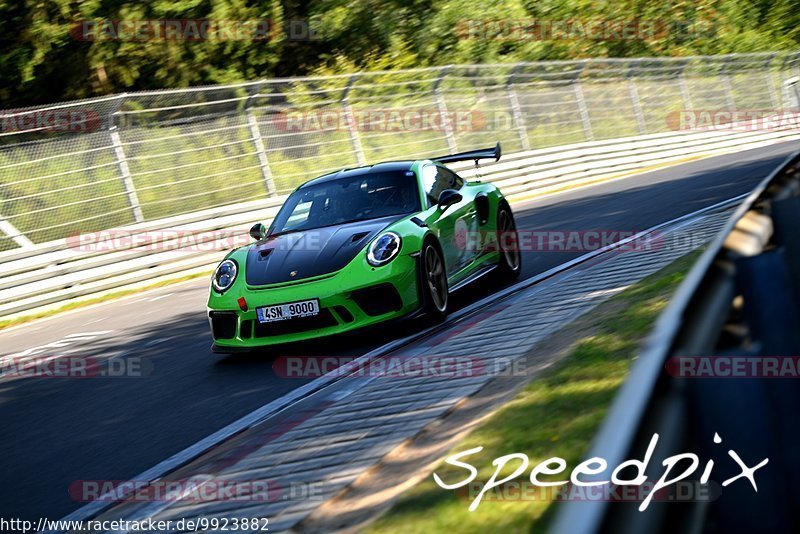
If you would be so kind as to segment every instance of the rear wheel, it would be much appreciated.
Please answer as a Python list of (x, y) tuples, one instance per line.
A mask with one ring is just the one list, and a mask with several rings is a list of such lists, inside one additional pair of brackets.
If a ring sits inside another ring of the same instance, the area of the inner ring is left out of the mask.
[(423, 311), (436, 318), (444, 318), (447, 313), (449, 297), (445, 265), (439, 249), (430, 239), (423, 245), (420, 257), (420, 277)]
[(497, 234), (499, 245), (500, 258), (498, 265), (498, 270), (500, 275), (504, 280), (511, 281), (516, 279), (519, 275), (521, 271), (521, 256), (519, 248), (519, 239), (513, 215), (510, 209), (507, 205), (501, 204), (497, 216)]

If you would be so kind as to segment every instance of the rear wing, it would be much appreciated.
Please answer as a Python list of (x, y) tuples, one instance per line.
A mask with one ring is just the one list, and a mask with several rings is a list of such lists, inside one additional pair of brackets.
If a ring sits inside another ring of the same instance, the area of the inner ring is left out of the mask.
[(495, 147), (459, 153), (455, 154), (432, 158), (432, 161), (444, 164), (449, 163), (463, 161), (474, 160), (477, 167), (479, 159), (493, 159), (497, 162), (501, 156), (501, 144), (498, 142)]

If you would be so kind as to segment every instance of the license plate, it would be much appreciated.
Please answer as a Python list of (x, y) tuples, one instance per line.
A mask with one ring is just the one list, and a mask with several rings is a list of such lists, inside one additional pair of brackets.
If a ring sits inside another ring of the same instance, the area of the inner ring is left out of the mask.
[(260, 307), (256, 309), (258, 321), (261, 323), (267, 323), (317, 315), (319, 314), (319, 302), (317, 298), (311, 300), (301, 301), (270, 306)]

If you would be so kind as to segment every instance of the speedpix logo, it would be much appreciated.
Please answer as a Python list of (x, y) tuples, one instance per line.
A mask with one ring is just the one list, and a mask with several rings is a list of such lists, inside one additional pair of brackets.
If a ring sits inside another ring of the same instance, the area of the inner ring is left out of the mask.
[[(701, 469), (701, 460), (697, 454), (689, 452), (669, 456), (660, 463), (663, 468), (661, 475), (653, 485), (646, 475), (659, 439), (657, 432), (652, 437), (642, 460), (636, 458), (624, 461), (613, 468), (603, 457), (592, 457), (576, 465), (567, 476), (567, 461), (560, 457), (551, 457), (533, 465), (525, 453), (512, 453), (495, 458), (491, 464), (496, 468), (486, 483), (473, 486), (478, 489), (468, 508), (471, 513), (476, 510), (485, 496), (494, 489), (514, 481), (532, 467), (528, 479), (531, 485), (547, 488), (556, 488), (570, 484), (574, 487), (592, 488), (612, 485), (619, 486), (635, 486), (649, 485), (649, 492), (643, 493), (639, 511), (644, 512), (651, 502), (663, 494), (662, 490), (675, 485), (698, 472), (702, 473), (699, 480), (700, 485), (710, 484), (715, 465), (714, 460), (709, 459)], [(443, 489), (452, 490), (468, 487), (478, 478), (478, 468), (461, 459), (481, 452), (484, 448), (480, 446), (450, 456), (445, 460), (446, 464), (466, 471), (468, 475), (460, 480), (446, 482), (437, 472), (432, 473), (435, 483)], [(723, 488), (741, 479), (741, 484), (749, 483), (755, 493), (759, 492), (754, 474), (770, 462), (767, 457), (753, 465), (746, 461), (733, 449), (729, 449), (728, 454), (739, 473), (722, 482)], [(610, 499), (617, 493), (609, 487), (587, 500), (601, 500)], [(715, 432), (713, 439), (714, 444), (722, 444), (722, 438)], [(585, 495), (567, 498), (567, 500), (584, 500)], [(634, 478), (629, 478), (632, 469), (638, 475)], [(508, 474), (509, 466), (514, 466), (514, 471)]]

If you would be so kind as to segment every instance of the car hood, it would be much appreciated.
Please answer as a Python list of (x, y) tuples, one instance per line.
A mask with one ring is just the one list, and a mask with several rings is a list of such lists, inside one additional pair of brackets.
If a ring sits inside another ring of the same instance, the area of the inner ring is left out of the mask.
[(327, 274), (341, 269), (353, 259), (376, 234), (404, 216), (393, 216), (297, 232), (268, 237), (250, 246), (246, 260), (246, 284), (256, 286), (289, 282)]

